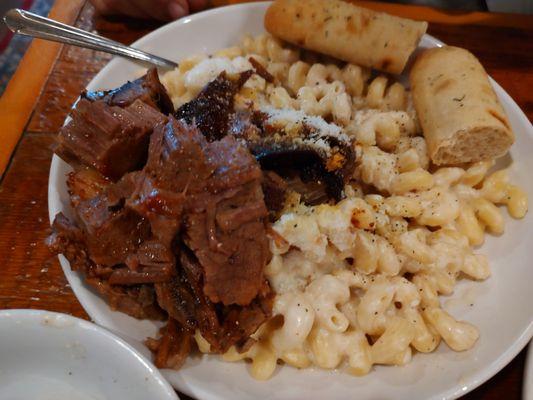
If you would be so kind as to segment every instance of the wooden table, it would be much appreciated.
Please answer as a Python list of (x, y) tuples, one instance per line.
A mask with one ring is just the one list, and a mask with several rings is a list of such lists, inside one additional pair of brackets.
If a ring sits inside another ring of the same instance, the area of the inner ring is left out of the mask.
[[(52, 154), (50, 146), (72, 103), (87, 83), (111, 58), (107, 55), (88, 50), (34, 41), (0, 102), (0, 174), (3, 169), (2, 155), (8, 166), (0, 182), (0, 309), (19, 308), (43, 309), (67, 313), (83, 318), (90, 319), (75, 297), (62, 272), (56, 257), (50, 255), (44, 244), (49, 228), (47, 209), (47, 195), (48, 175)], [(447, 13), (423, 7), (361, 2), (370, 7), (399, 15), (430, 21), (429, 33), (449, 44), (464, 47), (475, 53), (489, 72), (517, 102), (529, 118), (533, 120), (533, 17), (478, 13)], [(55, 18), (85, 29), (93, 29), (106, 36), (128, 44), (155, 28), (155, 24), (121, 19), (107, 20), (95, 16), (93, 8), (83, 0), (57, 0), (51, 14)], [(521, 399), (525, 355), (524, 350), (513, 361), (491, 380), (465, 397), (469, 399)], [(11, 147), (16, 145), (15, 151), (11, 153)]]

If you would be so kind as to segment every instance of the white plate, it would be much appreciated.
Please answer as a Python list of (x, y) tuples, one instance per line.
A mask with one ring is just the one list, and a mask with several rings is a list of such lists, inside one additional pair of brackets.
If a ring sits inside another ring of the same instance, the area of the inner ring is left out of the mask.
[[(280, 368), (268, 383), (255, 381), (248, 375), (246, 363), (224, 363), (211, 356), (195, 357), (189, 360), (179, 372), (165, 371), (165, 377), (178, 389), (201, 400), (258, 398), (267, 399), (342, 399), (356, 396), (360, 399), (450, 399), (459, 397), (486, 381), (503, 367), (526, 345), (533, 333), (533, 292), (530, 287), (533, 277), (533, 271), (528, 260), (533, 254), (529, 239), (533, 233), (533, 218), (530, 212), (522, 221), (507, 220), (506, 234), (498, 238), (489, 237), (481, 251), (489, 256), (493, 273), (492, 277), (484, 283), (463, 282), (458, 285), (452, 302), (443, 301), (445, 305), (456, 317), (470, 321), (480, 328), (481, 338), (471, 351), (456, 353), (442, 345), (435, 353), (427, 355), (417, 354), (410, 365), (403, 367), (378, 367), (367, 376), (358, 378), (342, 373), (317, 370), (299, 371), (289, 367)], [(216, 9), (185, 18), (160, 28), (135, 43), (136, 47), (176, 61), (193, 54), (205, 53), (236, 44), (245, 33), (258, 34), (264, 32), (263, 16), (268, 3), (255, 3)], [(120, 313), (114, 312), (80, 280), (78, 274), (71, 271), (65, 259), (60, 257), (63, 269), (80, 302), (88, 313), (97, 323), (140, 340), (156, 332), (156, 325), (149, 321), (139, 321)], [(516, 104), (498, 84), (494, 83), (496, 91), (507, 112), (517, 137), (517, 141), (505, 163), (515, 160), (510, 169), (513, 181), (519, 184), (533, 197), (533, 156), (533, 130), (529, 121)], [(141, 74), (139, 66), (122, 59), (114, 59), (89, 83), (88, 90), (114, 88)], [(49, 193), (49, 211), (51, 220), (59, 211), (68, 212), (69, 204), (64, 177), (69, 168), (63, 161), (54, 156), (50, 172)], [(421, 47), (435, 47), (443, 43), (425, 34)]]
[(63, 399), (76, 400), (112, 400), (117, 399), (140, 400), (178, 400), (177, 395), (155, 367), (143, 356), (121, 339), (95, 324), (64, 314), (35, 310), (5, 310), (0, 312), (0, 400), (59, 400)]
[(533, 400), (533, 341), (529, 345), (526, 361), (524, 373), (523, 390), (523, 400)]

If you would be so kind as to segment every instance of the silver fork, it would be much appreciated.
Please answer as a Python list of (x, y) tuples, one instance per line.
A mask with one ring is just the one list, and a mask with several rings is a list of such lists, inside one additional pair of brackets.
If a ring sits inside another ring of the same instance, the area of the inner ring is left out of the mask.
[(142, 62), (159, 67), (170, 69), (176, 68), (179, 64), (163, 58), (122, 44), (89, 32), (38, 15), (21, 9), (11, 9), (4, 15), (4, 21), (9, 28), (14, 33), (67, 44), (91, 49), (109, 53)]

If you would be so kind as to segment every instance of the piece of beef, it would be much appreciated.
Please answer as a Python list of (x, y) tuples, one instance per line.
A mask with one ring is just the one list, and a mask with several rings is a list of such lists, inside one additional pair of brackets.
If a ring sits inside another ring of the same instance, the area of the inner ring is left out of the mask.
[(79, 271), (85, 274), (94, 267), (94, 263), (90, 259), (85, 244), (84, 234), (76, 225), (62, 213), (56, 215), (52, 224), (52, 234), (46, 239), (46, 243), (51, 252), (58, 254), (62, 254), (69, 261), (71, 269), (75, 271)]
[(152, 237), (149, 221), (125, 205), (127, 200), (138, 186), (141, 176), (139, 172), (126, 174), (117, 184), (106, 181), (94, 171), (82, 170), (75, 173), (71, 173), (67, 182), (72, 204), (75, 211), (77, 224), (83, 232), (83, 240), (91, 260), (98, 265), (99, 276), (104, 277), (113, 285), (131, 285), (160, 282), (167, 280), (171, 277), (174, 269), (175, 258), (171, 250)]
[[(73, 269), (80, 270), (86, 274), (87, 278), (96, 278), (100, 289), (107, 293), (109, 284), (117, 292), (121, 292), (116, 285), (134, 286), (146, 283), (161, 282), (170, 279), (174, 270), (175, 258), (170, 250), (152, 239), (148, 221), (125, 206), (125, 199), (130, 197), (137, 184), (139, 173), (126, 174), (118, 183), (112, 183), (93, 170), (85, 169), (70, 174), (67, 181), (71, 202), (75, 212), (75, 222), (71, 222), (62, 214), (57, 217), (53, 227), (56, 245), (51, 247), (54, 252), (62, 248)], [(69, 238), (62, 242), (57, 240), (62, 238)], [(73, 245), (66, 246), (67, 242)], [(63, 243), (62, 247), (57, 245)]]
[[(270, 114), (266, 112), (241, 110), (231, 116), (228, 132), (245, 144), (260, 163), (263, 169), (275, 171), (289, 182), (289, 188), (302, 194), (303, 200), (307, 202), (327, 200), (328, 197), (340, 200), (343, 196), (344, 185), (352, 175), (354, 166), (355, 154), (348, 138), (340, 132), (340, 128), (329, 124), (317, 117), (307, 117), (302, 112), (284, 110), (280, 112), (269, 110)], [(294, 179), (295, 171), (300, 179)]]
[(139, 100), (167, 115), (174, 112), (173, 104), (165, 88), (160, 82), (156, 68), (150, 68), (143, 77), (133, 81), (129, 81), (119, 88), (107, 91), (84, 92), (81, 97), (91, 101), (95, 101), (102, 100), (111, 106), (118, 106), (123, 108), (133, 104), (135, 100)]
[[(61, 214), (57, 216), (49, 242), (51, 250), (65, 254), (74, 269), (81, 271), (89, 283), (115, 308), (137, 317), (158, 317), (167, 312), (168, 322), (159, 341), (149, 341), (159, 366), (179, 367), (189, 351), (191, 334), (197, 328), (216, 352), (225, 352), (233, 345), (242, 350), (251, 345), (250, 335), (271, 316), (273, 294), (263, 275), (263, 270), (270, 257), (266, 232), (267, 211), (262, 189), (265, 182), (260, 166), (246, 147), (232, 136), (227, 136), (229, 113), (233, 111), (233, 97), (252, 73), (246, 72), (229, 78), (223, 73), (203, 90), (198, 98), (178, 113), (183, 119), (178, 121), (171, 117), (169, 121), (153, 107), (157, 103), (142, 84), (130, 83), (118, 91), (98, 95), (86, 95), (74, 110), (72, 120), (59, 135), (59, 153), (75, 164), (75, 172), (68, 177), (68, 184), (74, 217), (71, 221)], [(271, 186), (283, 181), (272, 174), (269, 181)], [(279, 197), (275, 203), (279, 205), (282, 194), (270, 187)]]
[[(247, 305), (256, 296), (263, 279), (262, 272), (269, 256), (265, 225), (266, 209), (261, 188), (262, 173), (257, 163), (245, 147), (229, 136), (209, 144), (198, 130), (182, 121), (171, 120), (167, 125), (158, 127), (152, 136), (148, 161), (144, 170), (145, 180), (129, 201), (132, 208), (150, 220), (153, 234), (169, 245), (168, 226), (172, 227), (171, 235), (176, 235), (183, 221), (183, 240), (198, 258), (204, 270), (204, 291), (211, 301), (215, 303)], [(165, 227), (165, 232), (161, 233), (154, 221)]]
[(74, 207), (78, 205), (80, 201), (88, 200), (102, 193), (112, 182), (94, 169), (89, 167), (81, 168), (74, 172), (69, 173), (67, 176), (67, 182), (68, 192), (70, 196), (71, 203)]
[(246, 306), (233, 305), (229, 306), (214, 305), (203, 292), (203, 268), (189, 249), (182, 249), (180, 260), (180, 266), (174, 279), (168, 282), (155, 285), (159, 304), (167, 311), (171, 318), (180, 322), (183, 327), (191, 331), (198, 329), (202, 335), (211, 344), (211, 352), (224, 353), (233, 345), (242, 348), (249, 342), (249, 338), (263, 322), (270, 318), (271, 312), (273, 295), (265, 281), (263, 283), (258, 294), (250, 304)]
[(177, 370), (181, 367), (186, 360), (191, 348), (192, 336), (192, 332), (176, 321), (172, 318), (169, 318), (167, 323), (160, 331), (160, 339), (149, 338), (144, 342), (147, 346), (155, 355), (154, 364), (159, 368), (169, 368)]
[(268, 71), (258, 60), (253, 57), (249, 57), (248, 60), (253, 67), (255, 71), (256, 74), (263, 78), (266, 82), (272, 83), (276, 80), (275, 79)]
[(176, 269), (176, 274), (172, 279), (166, 282), (155, 285), (158, 302), (163, 309), (166, 310), (170, 317), (178, 321), (185, 327), (192, 330), (199, 328), (202, 332), (206, 332), (207, 336), (213, 343), (217, 343), (216, 336), (220, 330), (217, 316), (214, 305), (205, 295), (203, 291), (203, 268), (195, 259), (188, 249), (183, 248), (180, 255), (180, 267)]
[(123, 312), (136, 318), (163, 319), (164, 311), (157, 305), (153, 286), (145, 285), (130, 286), (126, 287), (110, 285), (106, 280), (99, 276), (98, 268), (89, 257), (89, 253), (85, 245), (85, 233), (61, 213), (56, 216), (52, 226), (53, 232), (47, 240), (47, 244), (51, 251), (57, 254), (62, 254), (69, 260), (71, 268), (82, 273), (86, 277), (85, 281), (97, 291), (110, 305), (112, 309)]
[(276, 219), (277, 215), (283, 208), (288, 189), (289, 187), (286, 181), (279, 175), (273, 171), (264, 171), (263, 176), (262, 188), (264, 195), (265, 203), (270, 213), (271, 218)]
[[(150, 237), (150, 228), (147, 220), (124, 206), (126, 199), (130, 197), (134, 190), (139, 177), (138, 173), (131, 173), (126, 175), (116, 184), (110, 184), (95, 196), (85, 200), (79, 199), (76, 194), (72, 192), (73, 205), (76, 213), (77, 224), (84, 233), (85, 243), (91, 259), (95, 264), (107, 267), (113, 267), (119, 264), (125, 264), (129, 256), (137, 251), (138, 245)], [(71, 178), (69, 182), (75, 180)]]
[[(126, 207), (133, 210), (150, 221), (152, 235), (165, 247), (170, 248), (180, 256), (171, 279), (155, 283), (158, 304), (185, 329), (192, 331), (198, 328), (215, 352), (223, 352), (233, 345), (244, 346), (258, 326), (271, 316), (271, 292), (263, 277), (263, 269), (269, 257), (265, 226), (266, 209), (261, 188), (262, 174), (257, 163), (244, 146), (240, 145), (231, 137), (209, 143), (195, 127), (171, 118), (168, 124), (157, 127), (151, 138), (148, 160), (135, 191), (126, 202)], [(180, 245), (180, 237), (184, 243)]]
[(134, 285), (146, 283), (158, 283), (165, 282), (172, 278), (175, 268), (175, 257), (171, 250), (156, 239), (151, 239), (143, 242), (138, 246), (135, 252), (128, 255), (125, 261), (125, 267), (114, 268), (108, 279), (109, 283), (113, 285)]
[(184, 123), (179, 123), (172, 119), (168, 124), (158, 126), (151, 138), (148, 160), (143, 172), (143, 179), (134, 194), (128, 201), (128, 206), (150, 221), (153, 234), (165, 245), (170, 247), (182, 224), (182, 215), (187, 195), (201, 190), (206, 181), (213, 172), (206, 164), (203, 148), (207, 143), (205, 139), (196, 129), (192, 129)]
[[(156, 128), (151, 139), (148, 160), (143, 171), (145, 175), (153, 180), (158, 188), (169, 192), (188, 194), (201, 192), (205, 188), (205, 183), (215, 171), (206, 161), (205, 149), (208, 145), (207, 141), (197, 128), (182, 121), (177, 121), (171, 117), (169, 122)], [(162, 208), (157, 208), (158, 213), (168, 213)]]
[(153, 285), (142, 284), (132, 286), (112, 285), (107, 281), (103, 279), (86, 277), (85, 281), (95, 289), (105, 300), (110, 306), (112, 310), (122, 312), (135, 318), (144, 319), (161, 320), (165, 318), (166, 314), (157, 303)]
[(91, 102), (82, 98), (71, 113), (71, 119), (66, 126), (62, 127), (57, 138), (57, 145), (55, 151), (61, 158), (73, 165), (79, 164), (92, 167), (105, 176), (116, 181), (126, 173), (141, 168), (146, 161), (149, 139), (155, 126), (166, 121), (166, 117), (155, 109), (138, 100), (125, 108), (109, 105), (102, 101)]
[(220, 311), (221, 315), (219, 318), (224, 321), (222, 330), (223, 334), (220, 343), (220, 348), (222, 353), (226, 352), (231, 346), (235, 345), (236, 349), (242, 352), (249, 348), (254, 341), (250, 336), (265, 322), (271, 318), (274, 295), (267, 282), (263, 280), (263, 284), (260, 289), (259, 293), (249, 305), (245, 307), (234, 305), (228, 306)]
[[(184, 242), (194, 251), (205, 271), (204, 291), (213, 302), (221, 302), (226, 305), (233, 304), (247, 305), (257, 294), (263, 278), (262, 271), (269, 257), (268, 246), (263, 219), (266, 214), (266, 209), (264, 204), (257, 206), (251, 202), (247, 205), (239, 205), (230, 201), (227, 208), (223, 211), (210, 204), (203, 212), (187, 214)], [(239, 213), (238, 217), (243, 224), (224, 227), (223, 222), (228, 219), (222, 213), (234, 210)], [(250, 191), (249, 186), (245, 191)]]
[(252, 70), (231, 76), (223, 72), (203, 89), (195, 99), (183, 105), (176, 111), (175, 115), (177, 119), (183, 119), (190, 124), (195, 124), (203, 134), (210, 141), (219, 140), (227, 134), (229, 118), (233, 112), (234, 102), (234, 97), (246, 82), (253, 74)]

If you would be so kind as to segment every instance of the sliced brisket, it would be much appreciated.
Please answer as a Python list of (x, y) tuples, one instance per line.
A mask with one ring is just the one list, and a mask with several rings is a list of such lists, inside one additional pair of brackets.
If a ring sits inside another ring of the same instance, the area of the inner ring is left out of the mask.
[[(238, 135), (227, 135), (234, 97), (253, 72), (249, 71), (233, 76), (223, 73), (206, 87), (196, 99), (180, 108), (175, 114), (180, 120), (162, 114), (172, 112), (172, 106), (154, 70), (147, 75), (114, 91), (85, 94), (72, 113), (71, 120), (58, 135), (58, 154), (74, 166), (75, 172), (70, 174), (67, 181), (74, 217), (70, 219), (62, 214), (56, 216), (48, 243), (52, 251), (65, 254), (72, 268), (83, 273), (88, 283), (110, 303), (111, 307), (139, 318), (161, 318), (166, 312), (168, 320), (159, 340), (149, 340), (148, 344), (155, 353), (157, 366), (177, 368), (182, 364), (190, 349), (192, 333), (197, 329), (210, 344), (212, 351), (223, 353), (233, 346), (242, 351), (254, 342), (250, 337), (271, 315), (273, 293), (263, 275), (263, 270), (270, 257), (266, 229), (268, 210), (280, 210), (287, 190), (284, 180), (272, 171), (264, 175), (258, 162)], [(262, 135), (261, 121), (253, 121), (241, 124)], [(266, 190), (271, 198), (267, 208), (262, 190)], [(237, 129), (235, 118), (230, 127)]]
[(65, 216), (61, 213), (56, 216), (52, 226), (53, 233), (47, 240), (47, 244), (52, 252), (63, 255), (69, 260), (71, 268), (82, 273), (85, 277), (85, 281), (97, 291), (110, 305), (113, 310), (121, 311), (136, 318), (163, 319), (164, 313), (157, 304), (153, 286), (148, 285), (122, 286), (112, 285), (101, 275), (102, 271), (90, 258), (85, 242), (86, 234)]
[[(76, 200), (76, 196), (73, 191), (74, 204), (77, 220), (77, 224), (84, 233), (85, 243), (91, 259), (95, 264), (107, 267), (113, 267), (119, 264), (125, 264), (129, 256), (137, 251), (138, 245), (150, 237), (150, 228), (147, 220), (124, 206), (126, 200), (133, 193), (139, 176), (138, 172), (125, 175), (119, 182), (106, 186), (101, 192), (86, 200)], [(76, 181), (72, 177), (69, 182)]]
[[(182, 121), (171, 120), (167, 125), (158, 127), (152, 136), (149, 159), (144, 172), (146, 179), (131, 199), (131, 207), (151, 221), (153, 234), (169, 244), (169, 232), (159, 232), (160, 225), (174, 227), (173, 235), (180, 229), (180, 223), (184, 221), (183, 234), (184, 242), (195, 254), (204, 269), (204, 291), (211, 301), (215, 303), (247, 305), (256, 296), (263, 280), (262, 271), (269, 257), (265, 225), (266, 209), (261, 188), (262, 174), (258, 164), (245, 147), (229, 136), (209, 144), (198, 130)], [(152, 221), (161, 222), (162, 218), (165, 222), (158, 225)]]
[(57, 147), (55, 151), (61, 158), (75, 166), (79, 164), (92, 167), (105, 176), (113, 180), (117, 180), (127, 172), (142, 168), (146, 160), (150, 135), (157, 124), (165, 121), (167, 117), (138, 99), (125, 108), (109, 105), (103, 101), (91, 102), (82, 98), (71, 114), (71, 119), (66, 126), (62, 127), (57, 138)]
[(198, 329), (202, 335), (211, 344), (211, 352), (224, 353), (233, 345), (241, 348), (248, 343), (250, 335), (254, 333), (261, 324), (270, 318), (271, 312), (273, 295), (265, 281), (258, 294), (251, 303), (246, 306), (213, 304), (202, 291), (203, 269), (193, 254), (185, 248), (181, 253), (180, 262), (181, 268), (178, 269), (176, 277), (171, 281), (156, 285), (158, 303), (168, 312), (170, 317), (180, 322), (183, 327), (191, 331)]

